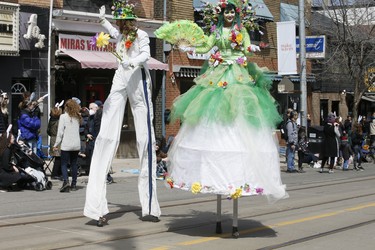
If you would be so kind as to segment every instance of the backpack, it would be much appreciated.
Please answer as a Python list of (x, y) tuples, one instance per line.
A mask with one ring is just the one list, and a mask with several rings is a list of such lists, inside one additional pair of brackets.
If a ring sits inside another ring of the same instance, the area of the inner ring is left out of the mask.
[(281, 137), (283, 139), (286, 141), (288, 141), (288, 135), (287, 124), (292, 121), (289, 120), (289, 119), (286, 121), (284, 121), (280, 129)]

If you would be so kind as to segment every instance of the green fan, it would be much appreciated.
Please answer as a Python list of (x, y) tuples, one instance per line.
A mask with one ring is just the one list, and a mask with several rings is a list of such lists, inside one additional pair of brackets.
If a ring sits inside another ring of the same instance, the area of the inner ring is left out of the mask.
[(156, 38), (162, 39), (168, 42), (168, 43), (176, 45), (180, 47), (195, 47), (201, 45), (206, 42), (207, 38), (204, 34), (203, 30), (195, 23), (191, 21), (187, 20), (181, 20), (165, 24), (155, 31)]

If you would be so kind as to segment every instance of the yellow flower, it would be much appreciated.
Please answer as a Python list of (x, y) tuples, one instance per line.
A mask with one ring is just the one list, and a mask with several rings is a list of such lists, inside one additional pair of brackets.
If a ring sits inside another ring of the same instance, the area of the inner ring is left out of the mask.
[(110, 38), (109, 34), (104, 34), (104, 32), (101, 32), (98, 37), (96, 43), (98, 48), (99, 47), (104, 47), (108, 45), (109, 43)]
[(202, 187), (201, 188), (201, 184), (199, 182), (195, 182), (194, 184), (193, 182), (191, 189), (192, 193), (193, 193), (195, 194), (200, 192)]
[(236, 199), (242, 196), (242, 188), (237, 188), (236, 190), (231, 196), (232, 199)]
[(243, 35), (240, 33), (239, 34), (238, 33), (236, 37), (236, 41), (238, 44), (242, 44), (241, 43), (243, 39)]
[(211, 81), (208, 83), (211, 85), (213, 85), (213, 82)]
[(221, 80), (218, 84), (218, 87), (222, 87), (223, 86), (223, 82)]

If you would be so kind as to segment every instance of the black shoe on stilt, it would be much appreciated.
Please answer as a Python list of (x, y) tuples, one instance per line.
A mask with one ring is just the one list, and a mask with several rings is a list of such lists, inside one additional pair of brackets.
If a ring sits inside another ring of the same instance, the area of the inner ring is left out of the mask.
[(232, 230), (232, 237), (236, 239), (239, 237), (238, 227), (233, 227)]
[(106, 218), (102, 217), (101, 216), (97, 222), (97, 227), (103, 227), (104, 224), (108, 222), (107, 221)]
[(160, 221), (161, 220), (157, 217), (152, 215), (146, 215), (147, 216), (143, 216), (141, 219), (142, 221), (149, 222), (153, 222), (155, 223)]

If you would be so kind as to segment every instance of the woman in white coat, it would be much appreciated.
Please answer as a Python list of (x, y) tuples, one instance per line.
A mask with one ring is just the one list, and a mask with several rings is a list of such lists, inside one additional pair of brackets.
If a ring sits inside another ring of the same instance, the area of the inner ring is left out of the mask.
[[(74, 100), (70, 99), (65, 102), (64, 113), (60, 117), (56, 139), (53, 149), (58, 151), (58, 147), (61, 143), (60, 150), (61, 148), (61, 169), (63, 177), (63, 184), (61, 188), (60, 187), (60, 192), (69, 192), (70, 190), (74, 191), (76, 190), (77, 176), (77, 163), (78, 155), (80, 148), (81, 144), (80, 143), (79, 128), (81, 121), (81, 117), (79, 111), (80, 107)], [(70, 186), (67, 168), (69, 163), (70, 164), (72, 179), (71, 185)]]

